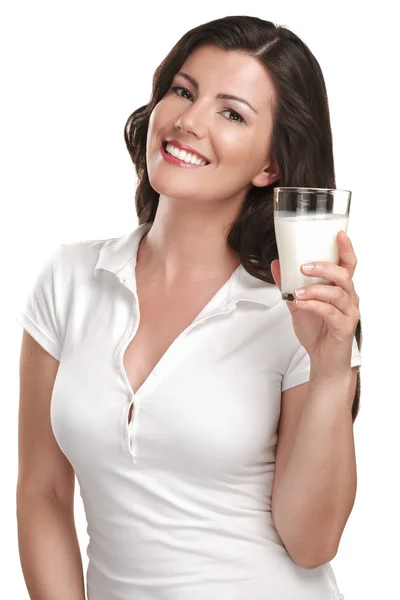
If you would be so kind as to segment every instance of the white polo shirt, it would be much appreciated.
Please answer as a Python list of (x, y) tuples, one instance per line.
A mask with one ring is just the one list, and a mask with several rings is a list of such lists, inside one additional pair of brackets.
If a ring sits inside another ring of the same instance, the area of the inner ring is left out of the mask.
[[(328, 600), (341, 598), (330, 564), (310, 570), (297, 566), (288, 554), (271, 520), (271, 496), (282, 391), (309, 380), (310, 358), (295, 336), (290, 313), (277, 287), (254, 278), (240, 265), (184, 332), (172, 344), (135, 395), (132, 420), (128, 427), (128, 412), (134, 397), (123, 364), (123, 354), (139, 325), (139, 309), (135, 278), (136, 255), (140, 239), (150, 228), (150, 222), (119, 238), (61, 244), (40, 271), (17, 320), (60, 363), (51, 400), (51, 423), (56, 440), (75, 470), (87, 518), (88, 544), (87, 594), (89, 600)], [(360, 353), (354, 338), (351, 366), (361, 365)]]

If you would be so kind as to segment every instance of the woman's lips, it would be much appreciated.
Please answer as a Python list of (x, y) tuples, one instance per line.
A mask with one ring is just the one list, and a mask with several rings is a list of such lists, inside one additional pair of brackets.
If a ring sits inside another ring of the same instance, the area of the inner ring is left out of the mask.
[(185, 150), (187, 152), (193, 154), (199, 158), (206, 163), (209, 164), (210, 162), (206, 156), (205, 156), (197, 150), (193, 148), (192, 147), (182, 143), (178, 140), (172, 138), (168, 138), (164, 139), (164, 141), (165, 149), (167, 144), (171, 144), (179, 149)]
[(202, 165), (190, 164), (183, 161), (171, 155), (166, 152), (165, 147), (168, 142), (162, 142), (160, 150), (162, 156), (166, 162), (183, 167), (192, 168), (200, 168), (208, 165)]

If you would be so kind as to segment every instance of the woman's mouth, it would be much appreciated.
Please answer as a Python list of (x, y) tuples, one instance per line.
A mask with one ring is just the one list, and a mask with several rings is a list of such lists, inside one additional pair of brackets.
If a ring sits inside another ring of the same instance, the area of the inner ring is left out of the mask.
[(208, 163), (199, 157), (194, 153), (188, 152), (171, 144), (167, 141), (162, 142), (160, 150), (163, 157), (166, 162), (183, 167), (192, 168), (197, 168), (207, 166)]

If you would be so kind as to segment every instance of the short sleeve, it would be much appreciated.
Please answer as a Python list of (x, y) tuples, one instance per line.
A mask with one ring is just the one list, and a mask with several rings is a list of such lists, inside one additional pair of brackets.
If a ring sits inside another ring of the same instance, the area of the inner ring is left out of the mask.
[(54, 273), (53, 269), (55, 256), (57, 249), (40, 268), (33, 285), (23, 303), (20, 311), (15, 314), (15, 318), (32, 337), (49, 353), (58, 360), (60, 360), (62, 343), (61, 341), (59, 321), (57, 313), (56, 298), (54, 282)]
[[(292, 387), (308, 382), (310, 374), (310, 359), (308, 353), (302, 345), (298, 343), (297, 348), (290, 362), (288, 369), (282, 379), (282, 385), (281, 390), (282, 392)], [(351, 361), (351, 367), (361, 366), (361, 355), (355, 336), (354, 336), (353, 341)]]

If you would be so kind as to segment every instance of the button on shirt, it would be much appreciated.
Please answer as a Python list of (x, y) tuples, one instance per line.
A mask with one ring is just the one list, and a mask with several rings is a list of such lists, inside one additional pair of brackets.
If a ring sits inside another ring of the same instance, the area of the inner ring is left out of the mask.
[[(290, 314), (278, 288), (253, 277), (240, 265), (191, 323), (171, 345), (134, 396), (123, 363), (124, 352), (139, 327), (140, 312), (134, 273), (139, 242), (152, 225), (147, 222), (119, 238), (61, 244), (39, 271), (17, 320), (60, 363), (51, 400), (51, 425), (57, 442), (76, 472), (87, 520), (88, 546), (87, 594), (89, 600), (330, 600), (342, 598), (329, 563), (315, 569), (302, 569), (290, 558), (274, 526), (271, 515), (271, 497), (282, 391), (309, 381), (310, 359), (294, 333)], [(351, 366), (361, 366), (360, 352), (354, 337)], [(134, 405), (130, 423), (128, 417), (130, 406)]]

